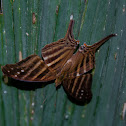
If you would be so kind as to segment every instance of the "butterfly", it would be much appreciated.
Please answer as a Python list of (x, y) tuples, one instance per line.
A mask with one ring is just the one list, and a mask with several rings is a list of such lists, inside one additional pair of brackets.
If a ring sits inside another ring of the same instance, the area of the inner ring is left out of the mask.
[(103, 44), (109, 39), (112, 37), (116, 36), (116, 34), (111, 34), (98, 42), (90, 46), (85, 43), (81, 46), (80, 47), (78, 51), (74, 54), (72, 56), (65, 64), (61, 70), (57, 75), (56, 80), (55, 79), (56, 86), (60, 85), (62, 82), (62, 84), (64, 88), (67, 93), (68, 94), (78, 101), (90, 101), (92, 97), (91, 87), (92, 83), (92, 76), (91, 71), (95, 66), (95, 53), (99, 47)]
[(38, 56), (35, 54), (31, 55), (19, 62), (15, 64), (8, 64), (2, 67), (2, 70), (5, 75), (14, 79), (24, 81), (44, 82), (45, 82), (57, 79), (56, 78), (56, 75), (62, 68), (66, 62), (73, 54), (77, 47), (79, 43), (79, 41), (74, 39), (73, 33), (73, 29), (74, 21), (75, 20), (71, 19), (69, 24), (67, 32), (64, 38), (61, 39), (57, 41), (47, 45), (42, 49), (42, 54), (44, 61)]
[(2, 70), (5, 75), (14, 79), (23, 81), (40, 82), (47, 82), (53, 80), (55, 80), (56, 87), (58, 87), (61, 83), (67, 93), (67, 94), (74, 98), (75, 100), (80, 101), (86, 101), (91, 99), (92, 97), (91, 87), (92, 81), (92, 77), (91, 70), (94, 68), (95, 64), (95, 53), (98, 48), (109, 39), (114, 36), (116, 36), (116, 34), (112, 34), (108, 36), (96, 43), (90, 46), (85, 43), (81, 46), (79, 47), (78, 51), (74, 54), (75, 51), (79, 43), (79, 41), (74, 39), (73, 30), (74, 19), (71, 19), (69, 25), (67, 32), (64, 38), (50, 44), (48, 44), (43, 48), (42, 49), (42, 54), (43, 60), (38, 56), (34, 54), (19, 62), (15, 64), (8, 64), (2, 67)]

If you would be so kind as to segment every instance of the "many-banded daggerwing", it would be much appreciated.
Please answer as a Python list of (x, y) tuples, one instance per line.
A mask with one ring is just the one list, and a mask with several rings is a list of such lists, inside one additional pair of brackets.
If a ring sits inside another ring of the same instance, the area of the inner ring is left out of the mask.
[(73, 54), (76, 48), (79, 43), (79, 41), (75, 40), (73, 34), (73, 30), (72, 32), (74, 22), (72, 18), (71, 18), (69, 26), (66, 34), (64, 38), (52, 43), (45, 46), (42, 50), (42, 54), (44, 61), (38, 56), (36, 55), (32, 55), (21, 61), (15, 64), (8, 64), (3, 67), (2, 68), (3, 73), (9, 77), (19, 80), (26, 81), (36, 81), (41, 82), (50, 81), (56, 79), (56, 74), (59, 72), (66, 62)]
[(61, 84), (63, 81), (63, 86), (68, 94), (77, 100), (81, 101), (90, 100), (92, 97), (91, 89), (92, 75), (90, 71), (94, 68), (95, 64), (95, 53), (98, 48), (109, 39), (114, 36), (116, 36), (115, 34), (111, 34), (98, 42), (92, 45), (93, 46), (86, 45), (86, 43), (80, 47), (78, 51), (67, 61), (62, 69), (58, 75), (57, 73), (57, 77), (55, 82), (57, 86)]

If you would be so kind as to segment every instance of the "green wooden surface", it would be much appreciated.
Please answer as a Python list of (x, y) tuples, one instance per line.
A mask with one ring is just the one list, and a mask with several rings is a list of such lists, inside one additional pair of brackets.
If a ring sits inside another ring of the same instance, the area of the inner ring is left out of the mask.
[[(3, 0), (3, 14), (0, 14), (0, 66), (5, 64), (14, 63), (19, 61), (19, 51), (21, 51), (24, 59), (31, 54), (35, 53), (41, 56), (41, 48), (47, 44), (64, 37), (69, 23), (70, 14), (73, 14), (75, 22), (74, 29), (74, 34), (75, 38), (80, 40), (80, 44), (86, 43), (88, 44), (92, 44), (112, 33), (116, 33), (119, 35), (113, 38), (103, 45), (96, 54), (96, 67), (94, 73), (92, 87), (93, 96), (92, 100), (88, 105), (80, 106), (72, 103), (68, 98), (62, 87), (57, 90), (55, 88), (55, 84), (52, 83), (44, 87), (38, 88), (34, 90), (22, 90), (14, 86), (9, 86), (4, 83), (1, 68), (0, 71), (0, 126), (126, 126), (126, 118), (121, 121), (121, 116), (123, 105), (126, 101), (126, 31), (126, 0), (97, 0), (93, 1), (89, 0), (23, 0)], [(32, 13), (35, 13), (36, 17), (36, 23), (32, 25)], [(29, 87), (32, 83), (25, 83), (24, 86)], [(58, 12), (55, 11), (58, 5)], [(16, 81), (17, 85), (20, 82)]]

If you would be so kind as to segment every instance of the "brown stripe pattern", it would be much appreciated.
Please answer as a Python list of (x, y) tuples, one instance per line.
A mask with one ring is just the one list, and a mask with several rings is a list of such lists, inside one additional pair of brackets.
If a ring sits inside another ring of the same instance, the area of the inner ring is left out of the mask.
[(78, 51), (77, 53), (79, 54), (76, 54), (75, 55), (76, 58), (76, 55), (78, 55), (79, 58), (77, 59), (79, 59), (77, 64), (75, 65), (77, 66), (71, 67), (70, 71), (71, 71), (69, 75), (69, 77), (81, 76), (81, 75), (86, 73), (93, 69), (95, 65), (95, 54), (92, 54), (92, 52), (88, 53), (83, 55), (82, 53)]
[(45, 63), (46, 63), (50, 70), (51, 71), (55, 73), (59, 73), (62, 68), (67, 61), (73, 54), (77, 46), (78, 42), (78, 41), (75, 40), (73, 35), (72, 28), (73, 30), (73, 25), (74, 21), (72, 20), (71, 20), (66, 34), (64, 38), (52, 43), (45, 46), (42, 50), (42, 56), (43, 58)]
[(77, 100), (78, 101), (90, 101), (92, 97), (91, 87), (92, 83), (92, 75), (90, 74), (85, 74), (79, 77), (76, 77), (72, 79), (65, 79), (63, 82), (63, 86), (67, 94), (71, 96)]
[(15, 64), (9, 64), (5, 65), (2, 69), (3, 73), (9, 77), (19, 80), (26, 81), (37, 81), (37, 82), (41, 81), (41, 82), (54, 80), (55, 78), (54, 74), (52, 74), (49, 70), (47, 66), (39, 56), (35, 55), (32, 55), (23, 60)]
[(57, 79), (63, 80), (61, 78), (63, 75), (64, 77), (65, 78), (71, 78), (78, 77), (88, 72), (94, 68), (95, 62), (95, 55), (91, 53), (84, 54), (79, 51), (71, 57), (66, 63), (59, 74), (57, 75)]

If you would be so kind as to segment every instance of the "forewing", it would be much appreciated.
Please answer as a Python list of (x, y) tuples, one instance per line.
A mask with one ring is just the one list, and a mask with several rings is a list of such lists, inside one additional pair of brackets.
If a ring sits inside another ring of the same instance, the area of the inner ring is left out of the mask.
[(58, 73), (57, 78), (62, 78), (60, 77), (67, 78), (65, 77), (69, 78), (72, 78), (83, 75), (84, 74), (88, 72), (94, 68), (95, 62), (95, 54), (93, 53), (92, 52), (83, 54), (78, 51), (78, 52), (71, 57), (66, 63), (59, 74)]
[(67, 94), (73, 98), (77, 101), (86, 102), (86, 101), (90, 101), (92, 97), (91, 87), (92, 83), (92, 74), (85, 74), (79, 77), (76, 77), (72, 79), (69, 79), (67, 78), (63, 80), (63, 86)]
[(63, 42), (57, 41), (59, 42), (53, 43), (52, 44), (51, 48), (49, 44), (49, 48), (47, 44), (43, 50), (42, 49), (42, 54), (44, 61), (52, 72), (54, 72), (58, 73), (69, 58), (73, 55), (74, 51), (74, 48), (69, 47), (65, 46), (65, 42), (67, 41)]
[(73, 20), (71, 20), (66, 34), (64, 38), (52, 43), (45, 46), (42, 50), (42, 56), (44, 60), (44, 61), (52, 72), (55, 72), (57, 74), (62, 68), (66, 62), (73, 54), (77, 46), (77, 42), (78, 41), (74, 40), (74, 38), (72, 30), (73, 24)]
[[(70, 74), (69, 72), (69, 77), (81, 76), (82, 75), (88, 72), (94, 68), (95, 64), (95, 53), (91, 52), (90, 52), (83, 54), (79, 52), (78, 51), (79, 54), (74, 56), (76, 57), (72, 59), (74, 60), (71, 61), (76, 62), (78, 62), (73, 64), (76, 64), (72, 66), (70, 71), (72, 72)], [(76, 58), (77, 56), (79, 60), (77, 61)]]
[(23, 60), (15, 64), (8, 64), (2, 67), (2, 70), (5, 75), (14, 79), (25, 81), (31, 81), (42, 82), (54, 80), (55, 78), (54, 74), (50, 72), (47, 66), (44, 62), (39, 56), (35, 55), (32, 55)]

